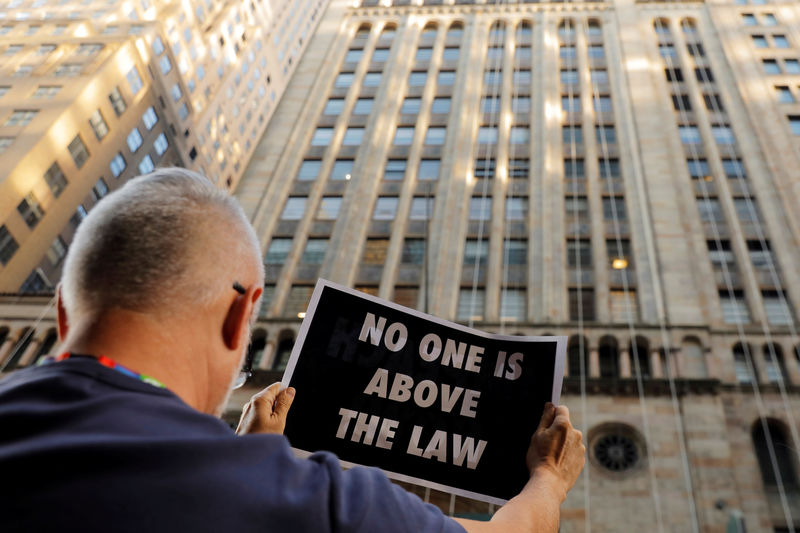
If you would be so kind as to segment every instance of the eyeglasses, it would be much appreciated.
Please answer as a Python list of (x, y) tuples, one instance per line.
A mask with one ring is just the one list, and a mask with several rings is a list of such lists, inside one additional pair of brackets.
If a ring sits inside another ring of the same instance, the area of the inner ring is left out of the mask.
[[(247, 380), (252, 376), (252, 366), (254, 353), (250, 346), (248, 346), (247, 355), (243, 366), (234, 382), (233, 388), (237, 389), (243, 386)], [(233, 289), (238, 293), (242, 295), (246, 294), (246, 290), (238, 281), (233, 283)]]

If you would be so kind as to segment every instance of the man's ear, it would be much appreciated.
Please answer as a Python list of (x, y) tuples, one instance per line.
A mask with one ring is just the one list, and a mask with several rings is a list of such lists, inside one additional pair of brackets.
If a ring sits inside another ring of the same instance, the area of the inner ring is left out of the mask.
[(67, 336), (69, 327), (67, 314), (63, 303), (61, 283), (56, 288), (57, 312), (57, 326), (59, 342), (63, 343)]
[(223, 326), (222, 334), (224, 343), (227, 348), (232, 351), (239, 350), (243, 342), (249, 342), (249, 339), (243, 338), (247, 336), (248, 326), (255, 303), (257, 302), (263, 290), (261, 286), (251, 286), (246, 289), (245, 294), (237, 294), (228, 309)]

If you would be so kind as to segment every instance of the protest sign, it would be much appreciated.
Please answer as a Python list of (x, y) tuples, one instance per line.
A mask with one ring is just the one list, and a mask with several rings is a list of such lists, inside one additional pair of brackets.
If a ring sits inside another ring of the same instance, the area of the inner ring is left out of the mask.
[(489, 334), (453, 323), (323, 280), (318, 281), (283, 378), (283, 385), (296, 387), (297, 393), (284, 431), (294, 449), (301, 453), (323, 450), (335, 452), (345, 465), (378, 466), (393, 478), (501, 505), (519, 492), (529, 477), (524, 458), (546, 401), (559, 402), (565, 360), (566, 337), (526, 337)]

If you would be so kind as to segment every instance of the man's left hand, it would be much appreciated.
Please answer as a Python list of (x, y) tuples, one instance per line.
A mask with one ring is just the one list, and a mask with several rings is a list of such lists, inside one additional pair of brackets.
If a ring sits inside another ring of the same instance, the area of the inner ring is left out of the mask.
[(267, 433), (282, 434), (284, 430), (287, 416), (296, 392), (292, 386), (280, 391), (281, 383), (275, 383), (252, 397), (244, 406), (236, 433), (240, 435), (256, 433)]

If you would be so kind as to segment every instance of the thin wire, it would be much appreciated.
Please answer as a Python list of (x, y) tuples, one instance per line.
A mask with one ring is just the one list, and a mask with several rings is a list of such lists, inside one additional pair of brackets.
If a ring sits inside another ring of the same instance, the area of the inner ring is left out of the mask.
[[(737, 320), (736, 324), (742, 346), (745, 351), (745, 360), (752, 379), (754, 394), (761, 424), (764, 431), (771, 464), (778, 483), (779, 495), (786, 520), (790, 533), (795, 531), (783, 481), (778, 464), (771, 434), (767, 420), (757, 376), (755, 371), (749, 346), (746, 341), (741, 320)], [(792, 413), (789, 407), (782, 376), (779, 371), (779, 387), (788, 418), (788, 422), (796, 448), (799, 440), (797, 436), (797, 428), (794, 422)], [(695, 39), (687, 39), (687, 46), (697, 66), (696, 58), (699, 57), (699, 48)], [(732, 283), (727, 270), (727, 263), (723, 262), (724, 275), (730, 298), (735, 302)], [(696, 69), (702, 83), (711, 85), (712, 81), (708, 75), (706, 68), (710, 71), (710, 66)], [(696, 34), (698, 30), (695, 26), (687, 23), (688, 19), (684, 19), (679, 23), (684, 34), (692, 33)], [(767, 323), (762, 323), (763, 331), (771, 348), (772, 362), (777, 362)], [(756, 218), (756, 224), (759, 229), (759, 237), (763, 248), (765, 242), (758, 218)], [(720, 111), (714, 98), (710, 98), (715, 114)], [(705, 201), (709, 199), (706, 187), (701, 186)], [(756, 213), (751, 203), (749, 207), (751, 217)], [(737, 164), (737, 179), (743, 179)], [(715, 233), (717, 233), (716, 222), (711, 216)], [(777, 276), (773, 267), (774, 279), (775, 283)], [(717, 242), (718, 250), (722, 246)]]
[[(580, 247), (575, 245), (575, 262), (578, 272), (577, 297), (578, 333), (578, 339), (580, 374), (581, 408), (584, 434), (588, 435), (588, 410), (586, 388), (586, 354), (585, 350), (583, 302), (582, 290), (583, 286), (583, 267), (580, 255)], [(580, 221), (579, 212), (577, 204), (578, 192), (574, 184), (577, 183), (577, 144), (575, 123), (572, 116), (575, 98), (574, 85), (570, 83), (567, 87), (567, 91), (569, 106), (569, 117), (568, 122), (570, 134), (571, 179), (572, 183), (571, 195), (573, 202), (572, 208), (573, 222), (573, 228), (579, 228)], [(586, 515), (584, 523), (586, 533), (590, 533), (591, 529), (590, 485), (590, 468), (584, 468), (582, 474), (584, 478), (584, 506)], [(577, 53), (576, 29), (571, 18), (562, 21), (566, 30), (572, 33), (573, 40), (572, 44)], [(575, 243), (580, 243), (581, 239), (572, 239)], [(559, 45), (564, 43), (559, 37)], [(588, 447), (586, 453), (588, 459)]]
[[(651, 437), (644, 393), (644, 388), (639, 361), (638, 344), (631, 306), (627, 271), (621, 276), (626, 307), (625, 312), (631, 339), (628, 351), (628, 356), (634, 358), (636, 373), (636, 379), (644, 433), (647, 442), (653, 442)], [(663, 521), (652, 451), (652, 446), (648, 446), (646, 450), (651, 488), (657, 525), (659, 533), (663, 530)], [(614, 189), (611, 177), (608, 146), (602, 114), (596, 114), (597, 123), (602, 133), (599, 137), (606, 180), (610, 191)], [(615, 202), (610, 202), (615, 237), (618, 255), (622, 253), (622, 241), (618, 215)], [(595, 107), (599, 101), (599, 91), (597, 82), (591, 75), (592, 68), (590, 64), (590, 81), (592, 88), (593, 103)], [(587, 28), (586, 33), (587, 43), (589, 34)]]
[[(33, 335), (42, 321), (44, 317), (50, 310), (56, 302), (57, 296), (53, 295), (46, 306), (38, 316), (33, 326), (29, 328), (27, 332), (21, 337), (10, 351), (7, 359), (0, 370), (0, 373), (8, 370), (12, 360), (15, 358), (17, 350), (24, 346)], [(15, 364), (19, 363), (20, 359), (25, 353), (21, 353), (16, 359)]]

